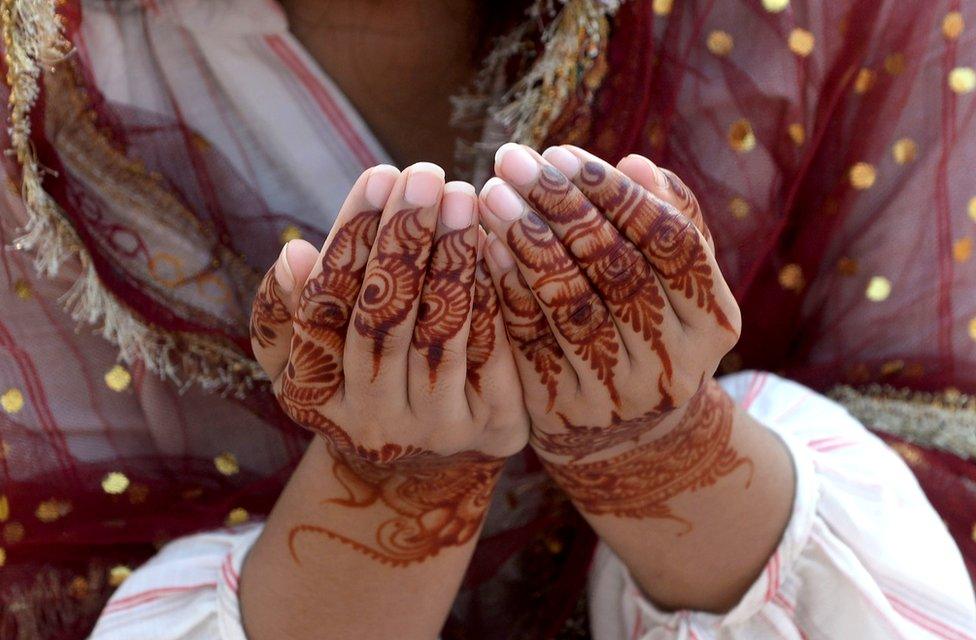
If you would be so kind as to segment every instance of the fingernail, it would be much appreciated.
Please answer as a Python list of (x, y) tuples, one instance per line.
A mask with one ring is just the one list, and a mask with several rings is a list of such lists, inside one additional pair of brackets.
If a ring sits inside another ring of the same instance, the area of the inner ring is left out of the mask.
[(436, 203), (444, 182), (445, 172), (435, 164), (423, 162), (414, 165), (407, 169), (408, 173), (404, 193), (404, 199), (410, 204), (420, 207), (430, 207)]
[(498, 268), (503, 271), (511, 269), (514, 265), (514, 259), (511, 253), (498, 237), (490, 233), (488, 240), (488, 252)]
[(373, 207), (380, 210), (384, 208), (398, 176), (399, 172), (396, 168), (389, 165), (378, 165), (371, 170), (367, 180), (364, 192), (367, 202)]
[(457, 181), (445, 184), (441, 207), (441, 220), (446, 227), (457, 230), (469, 228), (474, 222), (475, 202), (476, 193), (473, 186), (464, 182)]
[(572, 153), (563, 148), (554, 146), (549, 148), (543, 153), (543, 157), (567, 177), (571, 179), (577, 175), (581, 166), (580, 160)]
[(294, 289), (294, 278), (288, 260), (287, 255), (288, 246), (292, 243), (288, 242), (283, 246), (275, 265), (275, 278), (279, 287), (285, 294), (289, 294)]
[(537, 179), (540, 171), (538, 161), (530, 155), (528, 151), (520, 145), (513, 143), (505, 143), (496, 153), (496, 164), (502, 177), (513, 184), (520, 186), (528, 185)]
[(506, 221), (512, 221), (521, 217), (524, 211), (523, 203), (511, 187), (499, 178), (491, 178), (485, 185), (482, 192), (488, 209), (499, 218)]

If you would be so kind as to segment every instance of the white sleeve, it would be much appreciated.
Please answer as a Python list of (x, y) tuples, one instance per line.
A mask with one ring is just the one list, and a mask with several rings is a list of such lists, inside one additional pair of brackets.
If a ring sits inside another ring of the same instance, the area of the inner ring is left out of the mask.
[(147, 563), (131, 574), (113, 595), (102, 612), (89, 640), (247, 640), (241, 624), (238, 600), (238, 581), (243, 561), (261, 530), (261, 526), (251, 525), (190, 536), (171, 542)]
[(749, 413), (780, 435), (791, 451), (798, 479), (791, 519), (779, 545), (762, 572), (736, 607), (722, 615), (691, 611), (660, 612), (643, 595), (620, 560), (601, 544), (590, 577), (590, 612), (594, 640), (796, 639), (827, 640), (854, 638), (861, 640), (929, 639), (966, 640), (976, 639), (976, 606), (971, 583), (958, 550), (938, 515), (928, 503), (910, 470), (895, 453), (835, 403), (799, 385), (765, 373), (746, 372), (722, 379), (723, 386)]

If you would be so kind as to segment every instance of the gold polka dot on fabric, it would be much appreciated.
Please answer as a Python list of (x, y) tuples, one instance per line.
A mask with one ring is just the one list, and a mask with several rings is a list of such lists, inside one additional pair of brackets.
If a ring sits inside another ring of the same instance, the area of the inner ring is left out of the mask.
[(945, 38), (949, 40), (957, 40), (962, 33), (965, 27), (965, 22), (961, 12), (955, 11), (951, 11), (943, 18), (942, 25), (942, 32)]
[(875, 302), (881, 302), (885, 300), (890, 296), (892, 288), (891, 281), (882, 276), (875, 276), (871, 278), (865, 291), (865, 295), (868, 300)]
[(287, 225), (282, 231), (280, 235), (281, 244), (284, 244), (292, 240), (300, 239), (303, 237), (300, 229), (294, 225)]
[(10, 522), (4, 526), (3, 533), (4, 540), (9, 544), (15, 544), (21, 541), (25, 535), (25, 527), (19, 522)]
[(84, 600), (90, 595), (90, 586), (87, 580), (81, 576), (76, 576), (68, 586), (68, 593), (77, 600)]
[(665, 16), (671, 13), (673, 6), (673, 0), (654, 0), (652, 6), (654, 13), (659, 16)]
[(858, 262), (851, 258), (847, 257), (843, 257), (838, 261), (837, 268), (839, 274), (845, 276), (853, 276), (857, 274), (858, 270)]
[(762, 3), (765, 10), (774, 13), (778, 13), (783, 11), (790, 5), (790, 0), (762, 0)]
[(972, 92), (976, 87), (976, 71), (971, 67), (958, 67), (951, 70), (948, 76), (948, 84), (952, 91), (958, 94), (962, 94)]
[(876, 73), (872, 70), (868, 68), (863, 68), (859, 70), (854, 83), (854, 89), (856, 93), (863, 94), (870, 90), (874, 85), (876, 81)]
[(894, 375), (900, 372), (904, 369), (905, 365), (904, 361), (900, 359), (883, 362), (880, 368), (881, 376), (889, 376)]
[(884, 61), (884, 65), (885, 69), (890, 75), (895, 76), (899, 75), (904, 72), (906, 65), (906, 60), (904, 54), (900, 53), (894, 53), (887, 56)]
[(799, 123), (793, 123), (788, 126), (788, 135), (796, 146), (801, 146), (805, 142), (806, 136), (805, 129), (803, 125)]
[(869, 189), (875, 183), (876, 177), (876, 170), (871, 164), (864, 162), (858, 162), (849, 169), (849, 179), (853, 187), (860, 190)]
[(779, 284), (786, 290), (795, 291), (799, 291), (803, 289), (805, 283), (801, 266), (794, 263), (783, 266), (778, 275)]
[(709, 51), (716, 56), (723, 57), (727, 55), (732, 51), (734, 44), (732, 36), (724, 31), (718, 30), (714, 30), (707, 35), (706, 45)]
[(965, 237), (957, 240), (953, 243), (953, 256), (956, 262), (960, 263), (964, 263), (969, 260), (972, 255), (973, 249), (973, 240), (969, 237)]
[(9, 519), (10, 513), (9, 500), (6, 495), (0, 495), (0, 522), (4, 522)]
[(113, 471), (105, 475), (101, 481), (101, 485), (104, 492), (111, 495), (119, 495), (125, 492), (129, 486), (130, 482), (127, 476), (123, 472)]
[(119, 586), (131, 575), (132, 571), (130, 567), (123, 565), (119, 565), (112, 567), (109, 571), (108, 582), (110, 586), (115, 587)]
[(732, 123), (729, 128), (728, 137), (728, 142), (733, 149), (739, 152), (747, 152), (751, 150), (755, 147), (756, 141), (755, 135), (751, 124), (748, 120), (743, 118)]
[(788, 45), (790, 50), (801, 57), (805, 57), (811, 54), (814, 48), (815, 42), (815, 37), (810, 31), (800, 28), (794, 28), (790, 33), (788, 39)]
[(69, 514), (72, 508), (70, 503), (64, 500), (54, 498), (40, 502), (35, 511), (35, 515), (41, 522), (49, 523), (54, 521)]
[(126, 390), (131, 383), (131, 375), (127, 369), (121, 365), (115, 365), (105, 374), (104, 379), (107, 386), (112, 390), (116, 392), (122, 392)]
[(0, 548), (0, 567), (4, 567), (6, 560), (6, 552), (1, 546)]
[(915, 160), (917, 156), (917, 145), (911, 138), (901, 138), (894, 143), (892, 147), (892, 154), (896, 162), (901, 165), (906, 164)]
[(214, 464), (217, 470), (222, 474), (226, 476), (230, 476), (239, 473), (239, 465), (236, 457), (233, 453), (225, 452), (214, 458)]
[(750, 214), (751, 208), (748, 202), (744, 198), (736, 196), (731, 199), (728, 204), (729, 212), (737, 219), (744, 219)]
[(969, 216), (972, 221), (976, 223), (976, 195), (968, 200), (967, 211)]
[(974, 341), (976, 341), (976, 317), (973, 317), (969, 322), (968, 327), (968, 331), (970, 338)]
[(32, 295), (32, 290), (30, 284), (26, 280), (20, 279), (15, 282), (14, 287), (14, 291), (18, 298), (25, 301), (31, 299)]
[(249, 516), (248, 512), (243, 508), (238, 507), (231, 510), (226, 517), (225, 524), (228, 526), (233, 526), (243, 524), (248, 520)]
[(24, 401), (23, 393), (18, 388), (9, 388), (0, 397), (0, 404), (6, 413), (13, 415), (22, 410), (25, 402)]

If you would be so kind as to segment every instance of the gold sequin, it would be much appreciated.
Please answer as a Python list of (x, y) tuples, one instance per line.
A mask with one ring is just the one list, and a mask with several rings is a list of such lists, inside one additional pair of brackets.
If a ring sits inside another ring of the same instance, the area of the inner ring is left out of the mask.
[(788, 40), (788, 46), (792, 52), (802, 57), (808, 56), (813, 50), (815, 42), (815, 37), (810, 31), (800, 28), (794, 28), (789, 35)]
[(653, 0), (652, 8), (654, 13), (659, 16), (664, 16), (669, 15), (673, 7), (673, 0)]
[(10, 512), (9, 501), (6, 495), (0, 495), (0, 522), (4, 522), (9, 519)]
[(249, 516), (248, 512), (244, 509), (239, 507), (231, 510), (226, 518), (225, 523), (228, 526), (233, 526), (242, 524), (248, 520)]
[(904, 72), (906, 64), (905, 56), (901, 53), (893, 53), (886, 57), (884, 61), (884, 65), (885, 69), (890, 75), (895, 76), (899, 75)]
[(778, 13), (783, 11), (790, 5), (790, 0), (762, 0), (763, 7), (768, 11), (774, 13)]
[(12, 415), (21, 411), (24, 405), (24, 398), (22, 392), (16, 388), (10, 388), (0, 395), (0, 406), (2, 406), (5, 412)]
[(110, 369), (104, 376), (105, 384), (112, 390), (118, 392), (123, 392), (128, 388), (131, 382), (131, 375), (125, 367), (117, 364)]
[(864, 190), (870, 188), (875, 183), (876, 177), (876, 170), (871, 164), (864, 162), (858, 162), (849, 169), (849, 178), (853, 187), (860, 190)]
[(876, 73), (872, 70), (868, 68), (862, 68), (859, 71), (854, 83), (854, 89), (856, 93), (863, 94), (870, 90), (874, 86), (876, 79)]
[(4, 566), (4, 565), (6, 561), (6, 552), (1, 546), (0, 549), (0, 567)]
[(843, 257), (838, 261), (837, 268), (839, 273), (844, 276), (852, 276), (857, 274), (858, 270), (858, 264), (856, 260), (848, 257)]
[(880, 370), (882, 376), (890, 376), (899, 373), (904, 369), (905, 365), (904, 361), (900, 359), (892, 360), (886, 362), (881, 365)]
[(14, 287), (15, 293), (20, 300), (29, 300), (32, 296), (32, 290), (29, 283), (25, 280), (21, 279), (15, 282)]
[(942, 25), (942, 32), (945, 38), (949, 40), (957, 40), (962, 33), (965, 27), (964, 19), (960, 11), (954, 11), (949, 13), (943, 18)]
[(971, 67), (958, 67), (951, 70), (948, 76), (948, 84), (952, 91), (958, 94), (962, 94), (972, 92), (976, 87), (976, 71)]
[(106, 474), (102, 480), (101, 485), (104, 492), (111, 495), (119, 495), (125, 492), (129, 486), (130, 482), (127, 476), (121, 472), (115, 471)]
[(736, 196), (731, 199), (728, 204), (728, 211), (737, 219), (744, 219), (750, 214), (751, 208), (748, 202), (744, 198)]
[(5, 541), (9, 544), (15, 544), (19, 542), (24, 538), (25, 532), (24, 526), (19, 522), (10, 522), (4, 526), (3, 535)]
[(976, 341), (976, 316), (970, 319), (968, 326), (968, 331), (969, 335), (972, 340)]
[(747, 152), (754, 148), (756, 143), (756, 139), (751, 124), (748, 120), (743, 118), (733, 122), (729, 129), (728, 136), (728, 140), (731, 147), (738, 152)]
[(123, 565), (118, 565), (111, 568), (109, 572), (108, 582), (110, 586), (115, 587), (119, 586), (131, 575), (132, 571), (130, 567)]
[(734, 44), (732, 36), (725, 31), (715, 30), (708, 34), (706, 45), (709, 51), (716, 56), (723, 57), (727, 55), (732, 51)]
[(896, 162), (901, 165), (914, 161), (917, 155), (917, 145), (911, 138), (901, 138), (895, 142), (892, 148), (892, 154)]
[(886, 300), (890, 295), (892, 287), (890, 280), (882, 276), (873, 276), (870, 280), (866, 289), (865, 294), (868, 299), (875, 302), (880, 302)]
[(788, 134), (796, 146), (801, 146), (805, 141), (806, 134), (805, 133), (805, 129), (803, 125), (799, 123), (793, 123), (788, 126)]
[(804, 278), (801, 266), (794, 263), (790, 263), (781, 268), (778, 277), (779, 283), (784, 289), (794, 291), (800, 291), (805, 286)]
[(972, 254), (973, 248), (973, 240), (969, 237), (964, 237), (955, 241), (953, 245), (953, 256), (956, 262), (963, 263), (969, 260)]
[(300, 229), (294, 225), (287, 225), (282, 231), (280, 235), (281, 244), (284, 244), (292, 240), (300, 239), (303, 237)]
[(217, 470), (222, 474), (226, 476), (230, 476), (239, 472), (239, 465), (235, 455), (229, 452), (224, 452), (214, 458), (214, 464)]
[(35, 513), (36, 518), (44, 523), (49, 523), (67, 515), (72, 509), (71, 504), (66, 501), (53, 498), (39, 503)]
[(652, 147), (659, 148), (663, 146), (665, 139), (665, 130), (663, 125), (659, 122), (654, 124), (649, 128), (648, 137), (649, 141)]
[(83, 576), (76, 576), (71, 582), (68, 587), (69, 594), (74, 598), (78, 600), (83, 600), (89, 595), (90, 589), (88, 581)]

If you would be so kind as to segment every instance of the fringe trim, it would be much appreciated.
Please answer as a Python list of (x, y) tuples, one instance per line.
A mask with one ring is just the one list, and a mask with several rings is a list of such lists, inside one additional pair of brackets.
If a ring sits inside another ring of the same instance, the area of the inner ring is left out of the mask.
[(22, 234), (14, 243), (15, 249), (33, 252), (35, 267), (41, 276), (54, 277), (66, 262), (77, 260), (80, 265), (80, 274), (61, 301), (67, 312), (77, 321), (96, 326), (103, 337), (119, 347), (119, 358), (129, 364), (142, 360), (150, 371), (177, 384), (183, 390), (195, 382), (207, 390), (241, 396), (266, 376), (256, 362), (229, 346), (205, 340), (193, 335), (168, 332), (149, 325), (120, 303), (101, 283), (87, 250), (57, 204), (43, 189), (43, 177), (49, 171), (39, 165), (30, 137), (30, 114), (39, 94), (39, 82), (45, 70), (55, 74), (55, 65), (70, 56), (71, 46), (62, 34), (63, 25), (52, 0), (2, 0), (0, 7), (0, 26), (4, 41), (9, 99), (11, 150), (21, 168), (21, 192), (28, 219)]
[(944, 450), (967, 459), (976, 459), (976, 396), (964, 394), (952, 389), (937, 393), (925, 393), (874, 384), (857, 390), (849, 386), (839, 386), (830, 391), (829, 396), (847, 408), (852, 415), (872, 429), (894, 435), (910, 442), (932, 448)]

